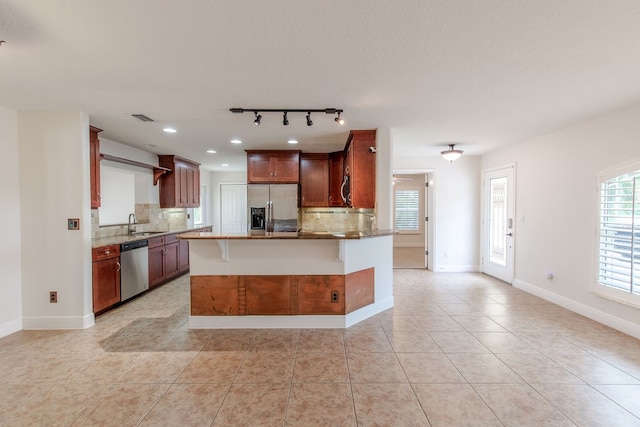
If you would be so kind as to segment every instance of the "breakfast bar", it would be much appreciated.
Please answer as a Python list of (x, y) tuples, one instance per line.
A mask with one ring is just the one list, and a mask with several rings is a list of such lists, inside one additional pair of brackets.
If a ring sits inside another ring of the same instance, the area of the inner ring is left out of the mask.
[(189, 240), (191, 308), (189, 324), (193, 329), (214, 328), (346, 328), (393, 306), (392, 277), (392, 231), (357, 231), (337, 233), (323, 232), (276, 232), (252, 231), (239, 234), (223, 234), (208, 232), (189, 232), (178, 237)]

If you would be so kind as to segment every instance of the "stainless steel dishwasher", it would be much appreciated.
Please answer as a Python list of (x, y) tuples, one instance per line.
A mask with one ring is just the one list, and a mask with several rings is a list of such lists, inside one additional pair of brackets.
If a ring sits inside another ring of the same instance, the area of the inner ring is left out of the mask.
[(150, 288), (149, 287), (148, 244), (148, 240), (140, 240), (121, 244), (121, 301), (127, 300)]

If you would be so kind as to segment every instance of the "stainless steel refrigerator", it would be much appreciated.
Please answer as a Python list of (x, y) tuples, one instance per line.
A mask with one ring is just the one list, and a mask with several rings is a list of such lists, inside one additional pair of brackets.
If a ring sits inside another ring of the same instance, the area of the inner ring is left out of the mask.
[(247, 187), (247, 196), (248, 216), (249, 222), (248, 226), (249, 230), (259, 230), (279, 232), (294, 232), (298, 231), (298, 184), (249, 184)]

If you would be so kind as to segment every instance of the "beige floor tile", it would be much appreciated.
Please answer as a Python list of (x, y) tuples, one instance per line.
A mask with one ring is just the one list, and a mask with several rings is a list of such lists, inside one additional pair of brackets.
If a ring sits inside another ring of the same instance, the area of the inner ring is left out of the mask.
[(513, 353), (509, 354), (498, 354), (497, 356), (509, 367), (528, 383), (553, 384), (583, 384), (583, 381), (543, 355), (538, 353)]
[(396, 427), (407, 426), (429, 426), (427, 419), (414, 393), (409, 384), (397, 384), (386, 383), (382, 384), (352, 384), (355, 408), (358, 425), (367, 426), (392, 426)]
[(436, 427), (441, 426), (445, 427), (456, 426), (502, 426), (502, 424), (477, 394), (469, 384), (413, 384), (412, 386), (421, 405), (426, 414), (431, 426)]
[(423, 331), (423, 329), (416, 319), (412, 316), (400, 315), (381, 315), (379, 318), (382, 328), (386, 331)]
[(193, 351), (194, 352), (200, 351), (209, 341), (210, 334), (206, 334), (198, 333), (198, 331), (181, 331), (175, 332), (160, 341), (154, 351), (165, 352), (177, 351), (186, 352)]
[(484, 346), (468, 332), (431, 332), (430, 335), (432, 338), (438, 345), (444, 353), (489, 353), (489, 350)]
[(277, 383), (290, 383), (292, 378), (295, 359), (295, 353), (269, 352), (249, 352), (246, 357), (241, 366), (234, 381), (235, 384), (254, 384)]
[(103, 353), (93, 356), (90, 362), (84, 368), (76, 371), (67, 379), (68, 382), (105, 383), (112, 383), (118, 380), (123, 374), (131, 369), (136, 363), (145, 358), (145, 354), (139, 353)]
[(404, 372), (394, 353), (359, 353), (353, 352), (347, 354), (347, 360), (349, 373), (352, 383), (389, 383), (408, 382)]
[(421, 331), (387, 331), (386, 334), (389, 341), (395, 352), (442, 352), (440, 348), (430, 336), (427, 332)]
[(451, 315), (452, 319), (458, 323), (466, 330), (470, 332), (507, 332), (504, 328), (488, 317), (480, 314), (473, 315)]
[(339, 329), (337, 330), (328, 330), (324, 329), (312, 330), (305, 329), (300, 331), (300, 334), (298, 346), (298, 351), (313, 351), (340, 352), (344, 352), (345, 350), (343, 331)]
[(604, 426), (604, 425), (620, 427), (626, 426), (630, 427), (640, 425), (640, 419), (634, 416), (618, 405), (588, 385), (545, 385), (534, 384), (533, 387), (552, 404), (578, 425)]
[(625, 353), (621, 354), (601, 354), (597, 355), (597, 357), (615, 367), (636, 378), (636, 379), (640, 379), (640, 353), (634, 354)]
[(200, 352), (182, 372), (175, 382), (180, 383), (214, 383), (231, 384), (236, 376), (241, 365), (246, 356), (246, 352)]
[(493, 354), (448, 354), (447, 356), (452, 363), (456, 367), (469, 383), (476, 384), (501, 383), (519, 383), (524, 381), (518, 376), (512, 370)]
[(397, 353), (397, 357), (410, 383), (466, 383), (466, 380), (444, 354), (440, 353)]
[(284, 421), (290, 387), (290, 384), (239, 384), (231, 386), (214, 421), (213, 426), (282, 426)]
[(303, 384), (292, 384), (291, 389), (285, 425), (290, 426), (325, 426), (329, 427), (340, 426), (355, 426), (356, 422), (353, 399), (350, 384), (341, 383), (319, 384), (307, 383)]
[(566, 353), (570, 354), (587, 353), (583, 348), (568, 340), (562, 336), (556, 334), (544, 333), (521, 333), (517, 335), (538, 351), (544, 354)]
[(252, 351), (264, 351), (295, 352), (297, 349), (300, 331), (296, 329), (286, 329), (282, 330), (258, 330), (253, 339), (250, 349)]
[(358, 332), (349, 330), (345, 331), (344, 338), (346, 350), (349, 352), (393, 352), (393, 349), (386, 335), (382, 329), (378, 328), (373, 330), (358, 331)]
[(428, 332), (457, 332), (464, 331), (463, 327), (449, 316), (447, 315), (426, 315), (422, 316), (416, 316), (416, 319), (423, 328)]
[(293, 383), (312, 383), (335, 382), (349, 382), (349, 377), (346, 360), (344, 352), (340, 353), (322, 352), (298, 352), (296, 357), (293, 378)]
[(469, 304), (465, 303), (438, 303), (438, 306), (447, 314), (451, 316), (460, 315), (475, 315), (480, 314), (478, 310)]
[(507, 426), (529, 426), (533, 427), (548, 426), (573, 426), (575, 425), (556, 408), (548, 402), (530, 386), (526, 384), (485, 384), (472, 386), (502, 423)]
[(493, 353), (537, 353), (537, 351), (530, 345), (522, 339), (508, 332), (476, 332), (471, 334)]
[(31, 402), (39, 399), (47, 393), (52, 388), (56, 386), (55, 384), (12, 384), (0, 383), (0, 425), (3, 425), (2, 420), (8, 419), (9, 416), (15, 419), (12, 414), (26, 406)]
[(102, 394), (100, 398), (88, 406), (83, 413), (72, 425), (80, 427), (93, 426), (136, 426), (144, 417), (170, 386), (163, 384), (117, 384), (112, 386)]
[(202, 349), (202, 351), (245, 351), (249, 349), (255, 335), (255, 330), (236, 330), (230, 329), (228, 330), (214, 330), (211, 335), (208, 341)]
[(640, 385), (596, 385), (594, 388), (625, 409), (640, 419)]
[(82, 370), (91, 362), (90, 355), (85, 354), (71, 355), (61, 355), (45, 354), (43, 355), (29, 355), (24, 357), (24, 363), (20, 363), (18, 367), (18, 372), (13, 379), (17, 382), (26, 383), (58, 382), (66, 380), (79, 371)]
[(119, 378), (118, 382), (137, 383), (173, 383), (198, 354), (197, 352), (154, 352), (149, 354), (141, 360), (137, 361), (126, 373)]
[(597, 357), (590, 354), (569, 354), (563, 353), (561, 354), (552, 354), (547, 356), (552, 360), (585, 382), (589, 384), (640, 384), (638, 380)]
[(174, 384), (162, 397), (138, 426), (156, 426), (160, 427), (169, 426), (209, 426), (213, 421), (230, 386), (217, 384)]

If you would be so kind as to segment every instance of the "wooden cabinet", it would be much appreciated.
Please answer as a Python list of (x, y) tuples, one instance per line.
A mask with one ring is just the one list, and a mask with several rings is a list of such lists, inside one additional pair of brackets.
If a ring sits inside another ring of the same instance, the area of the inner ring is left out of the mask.
[(160, 204), (161, 208), (175, 208), (198, 207), (200, 204), (200, 179), (199, 164), (190, 160), (173, 155), (159, 155), (159, 166), (172, 170), (160, 177)]
[(100, 193), (100, 144), (98, 134), (103, 131), (97, 127), (90, 126), (90, 177), (91, 199), (91, 208), (97, 208), (101, 206)]
[[(148, 239), (149, 245), (148, 249), (149, 271), (149, 285), (151, 289), (179, 275), (183, 272), (180, 268), (180, 243), (176, 235), (168, 235)], [(188, 258), (186, 270), (188, 270)]]
[(346, 155), (344, 165), (345, 174), (349, 177), (349, 198), (347, 201), (348, 206), (355, 208), (375, 208), (376, 194), (376, 130), (355, 130), (350, 132), (345, 149)]
[(303, 153), (300, 157), (300, 175), (301, 197), (301, 207), (324, 207), (329, 206), (329, 154), (313, 154)]
[(189, 244), (188, 240), (181, 239), (179, 242), (179, 270), (181, 274), (188, 272), (190, 268), (189, 265)]
[(103, 311), (120, 302), (120, 249), (119, 245), (111, 245), (92, 249), (92, 284), (93, 312), (98, 313)]
[(329, 153), (329, 194), (328, 198), (330, 207), (341, 207), (346, 206), (346, 204), (342, 197), (343, 188), (342, 187), (344, 175), (344, 159), (345, 155), (343, 151)]
[(246, 150), (247, 154), (247, 183), (298, 183), (300, 178), (300, 151), (292, 150), (273, 150), (269, 151), (255, 150)]

